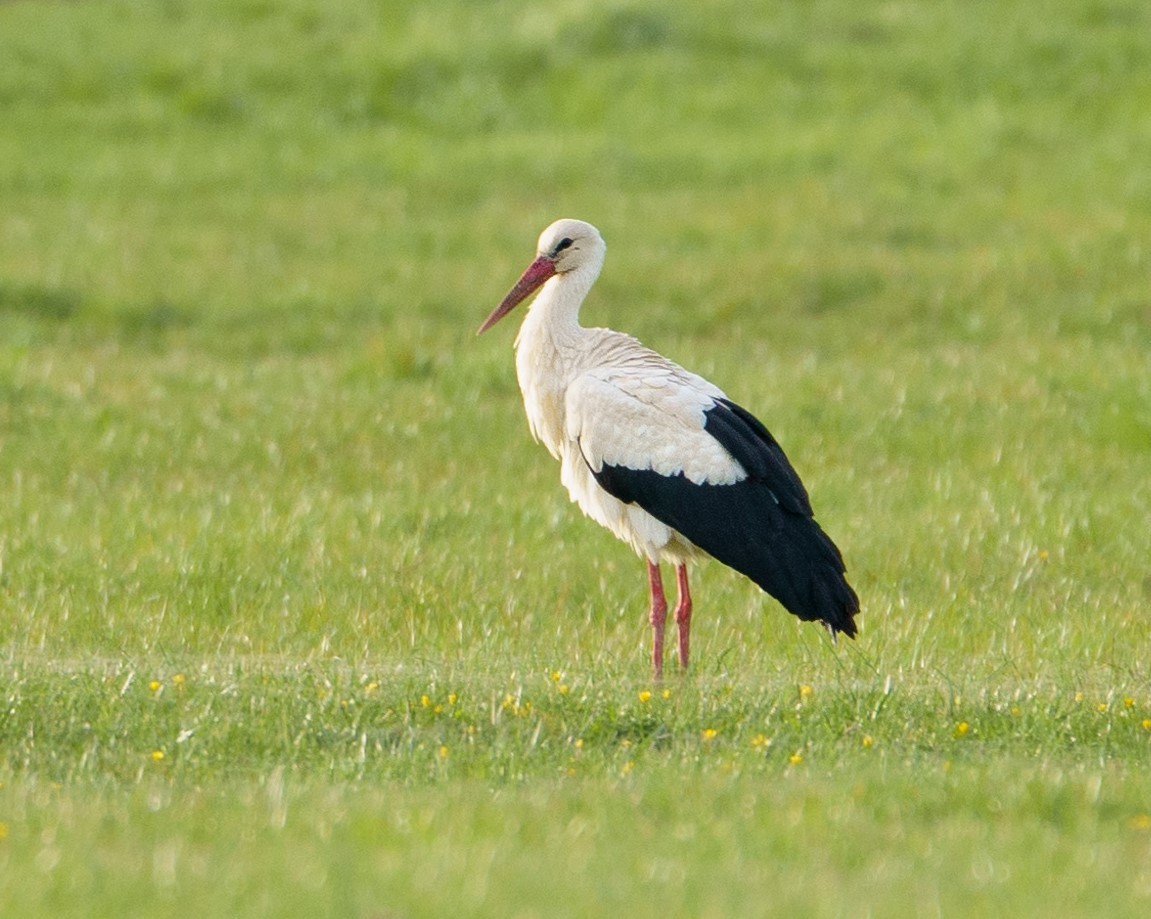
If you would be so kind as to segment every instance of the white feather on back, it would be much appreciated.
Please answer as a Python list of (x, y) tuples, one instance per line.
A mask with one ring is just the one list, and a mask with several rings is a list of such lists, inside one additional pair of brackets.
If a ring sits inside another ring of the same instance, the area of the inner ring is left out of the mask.
[(663, 476), (682, 474), (695, 484), (726, 485), (743, 480), (747, 472), (705, 429), (705, 414), (724, 394), (710, 383), (635, 343), (631, 359), (585, 371), (568, 386), (564, 399), (565, 433), (567, 440), (575, 443), (592, 469), (598, 472), (605, 464), (639, 470), (650, 469)]

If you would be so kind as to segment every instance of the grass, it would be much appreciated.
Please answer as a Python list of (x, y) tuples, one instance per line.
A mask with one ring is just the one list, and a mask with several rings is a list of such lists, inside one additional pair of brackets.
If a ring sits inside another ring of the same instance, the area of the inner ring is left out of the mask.
[[(1151, 694), (1147, 525), (1151, 517), (1151, 168), (1148, 164), (1148, 10), (1133, 0), (1028, 3), (577, 4), (130, 2), (0, 4), (0, 898), (15, 915), (437, 916), (442, 915), (1143, 915), (1151, 892)], [(625, 329), (714, 380), (769, 423), (809, 485), (819, 517), (843, 548), (864, 608), (859, 642), (834, 645), (718, 565), (699, 567), (693, 674), (649, 684), (643, 567), (566, 502), (552, 461), (527, 437), (504, 328), (477, 342), (471, 333), (525, 265), (538, 230), (561, 214), (593, 220), (610, 252), (584, 320)]]

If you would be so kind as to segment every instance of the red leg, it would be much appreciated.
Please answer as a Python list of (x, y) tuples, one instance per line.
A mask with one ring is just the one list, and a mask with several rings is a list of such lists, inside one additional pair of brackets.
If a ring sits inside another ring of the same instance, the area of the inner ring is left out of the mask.
[(653, 636), (652, 661), (654, 678), (658, 681), (662, 677), (663, 667), (663, 654), (665, 625), (667, 613), (667, 603), (663, 588), (659, 566), (649, 560), (647, 564), (651, 597), (650, 618)]
[(677, 578), (678, 598), (675, 610), (675, 616), (678, 628), (679, 650), (679, 658), (682, 669), (687, 670), (689, 659), (689, 641), (692, 606), (686, 564), (679, 564), (676, 570)]

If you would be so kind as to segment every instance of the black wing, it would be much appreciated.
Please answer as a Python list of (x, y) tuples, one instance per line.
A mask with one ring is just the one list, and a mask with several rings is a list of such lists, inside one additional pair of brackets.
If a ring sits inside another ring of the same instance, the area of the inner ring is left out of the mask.
[(695, 484), (681, 474), (671, 476), (609, 464), (592, 473), (602, 488), (623, 502), (639, 506), (726, 565), (744, 574), (802, 620), (826, 622), (831, 629), (853, 637), (857, 630), (853, 618), (860, 608), (858, 598), (845, 578), (845, 568), (840, 551), (815, 521), (806, 490), (778, 443), (762, 423), (743, 408), (723, 399), (705, 413), (705, 428), (747, 471), (747, 478), (729, 485)]

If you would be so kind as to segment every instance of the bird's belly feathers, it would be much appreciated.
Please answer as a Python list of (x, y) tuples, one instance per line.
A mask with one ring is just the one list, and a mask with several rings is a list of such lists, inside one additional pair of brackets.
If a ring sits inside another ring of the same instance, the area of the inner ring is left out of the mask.
[(667, 561), (678, 563), (694, 558), (700, 554), (699, 550), (675, 530), (660, 521), (637, 505), (624, 503), (604, 490), (597, 482), (574, 442), (564, 441), (561, 448), (561, 480), (572, 499), (586, 515), (612, 532), (621, 540), (632, 546), (636, 553), (654, 562)]

